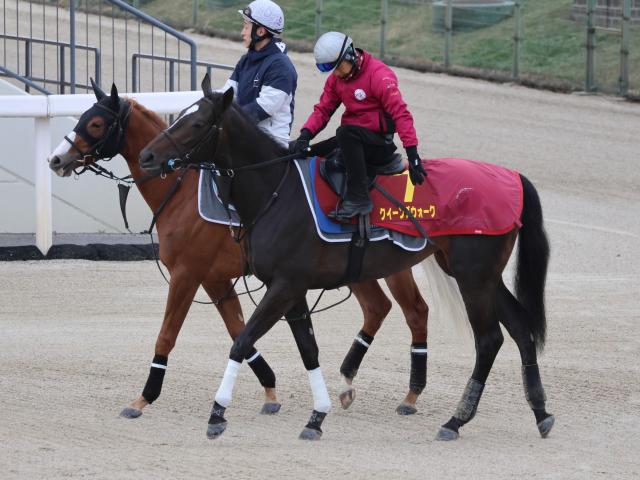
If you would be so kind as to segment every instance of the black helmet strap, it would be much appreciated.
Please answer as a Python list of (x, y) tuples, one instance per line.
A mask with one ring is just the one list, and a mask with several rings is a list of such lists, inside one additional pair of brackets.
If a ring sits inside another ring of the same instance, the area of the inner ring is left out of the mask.
[[(272, 38), (274, 35), (265, 27), (255, 22), (252, 22), (251, 37), (251, 41), (248, 49), (254, 49), (256, 43), (261, 41), (267, 38)], [(267, 31), (264, 35), (258, 35), (257, 29), (261, 27)]]

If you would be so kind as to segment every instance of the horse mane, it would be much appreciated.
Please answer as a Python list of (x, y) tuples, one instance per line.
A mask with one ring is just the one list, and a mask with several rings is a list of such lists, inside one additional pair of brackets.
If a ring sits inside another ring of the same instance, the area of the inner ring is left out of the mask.
[(156, 113), (148, 109), (144, 106), (135, 100), (131, 98), (125, 98), (130, 104), (132, 108), (136, 108), (152, 123), (161, 130), (164, 130), (167, 126), (166, 122)]
[(278, 155), (285, 155), (289, 150), (279, 143), (270, 135), (257, 126), (257, 125), (234, 100), (229, 109), (240, 118), (243, 123), (242, 127), (247, 138), (246, 139), (248, 144), (258, 145), (260, 150), (264, 151), (267, 146)]

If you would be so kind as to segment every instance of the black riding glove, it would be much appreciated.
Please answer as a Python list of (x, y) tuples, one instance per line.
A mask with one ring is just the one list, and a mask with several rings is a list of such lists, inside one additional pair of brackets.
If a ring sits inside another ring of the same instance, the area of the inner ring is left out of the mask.
[(422, 161), (417, 151), (417, 146), (406, 147), (405, 150), (408, 158), (409, 166), (409, 173), (410, 179), (413, 185), (422, 184), (427, 174), (422, 164)]
[(313, 138), (311, 131), (305, 128), (301, 130), (299, 137), (295, 141), (291, 149), (292, 153), (308, 154), (310, 140)]

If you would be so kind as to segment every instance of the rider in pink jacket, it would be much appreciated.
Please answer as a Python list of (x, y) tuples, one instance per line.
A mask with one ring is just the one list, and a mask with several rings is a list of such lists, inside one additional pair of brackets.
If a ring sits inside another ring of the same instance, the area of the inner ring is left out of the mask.
[(335, 137), (342, 151), (347, 167), (347, 193), (344, 201), (332, 215), (341, 220), (346, 220), (357, 215), (369, 214), (373, 206), (368, 194), (366, 164), (385, 164), (396, 149), (392, 135), (397, 131), (409, 158), (411, 180), (414, 184), (423, 182), (424, 172), (417, 150), (418, 142), (413, 124), (413, 119), (399, 91), (397, 77), (389, 67), (363, 50), (355, 49), (351, 40), (347, 35), (337, 32), (327, 32), (319, 38), (314, 49), (314, 54), (318, 68), (323, 72), (334, 71), (327, 80), (320, 100), (303, 126), (293, 149), (303, 152), (307, 149), (311, 139), (326, 126), (333, 114), (342, 103), (346, 107)]

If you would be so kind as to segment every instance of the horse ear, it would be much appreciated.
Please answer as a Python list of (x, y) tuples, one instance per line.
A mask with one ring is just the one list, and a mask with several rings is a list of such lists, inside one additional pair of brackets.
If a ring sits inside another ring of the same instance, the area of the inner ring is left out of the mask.
[(203, 93), (205, 97), (210, 95), (212, 93), (211, 86), (211, 81), (209, 73), (206, 73), (202, 81), (201, 85)]
[(232, 104), (234, 97), (234, 89), (231, 87), (224, 92), (222, 102), (223, 100), (223, 111), (227, 111), (225, 110)]
[(96, 84), (93, 78), (90, 78), (91, 84), (95, 95), (98, 101), (99, 101), (106, 96), (105, 92)]
[(117, 88), (115, 84), (115, 83), (112, 84), (111, 93), (111, 101), (113, 105), (117, 105), (119, 102), (119, 98)]

